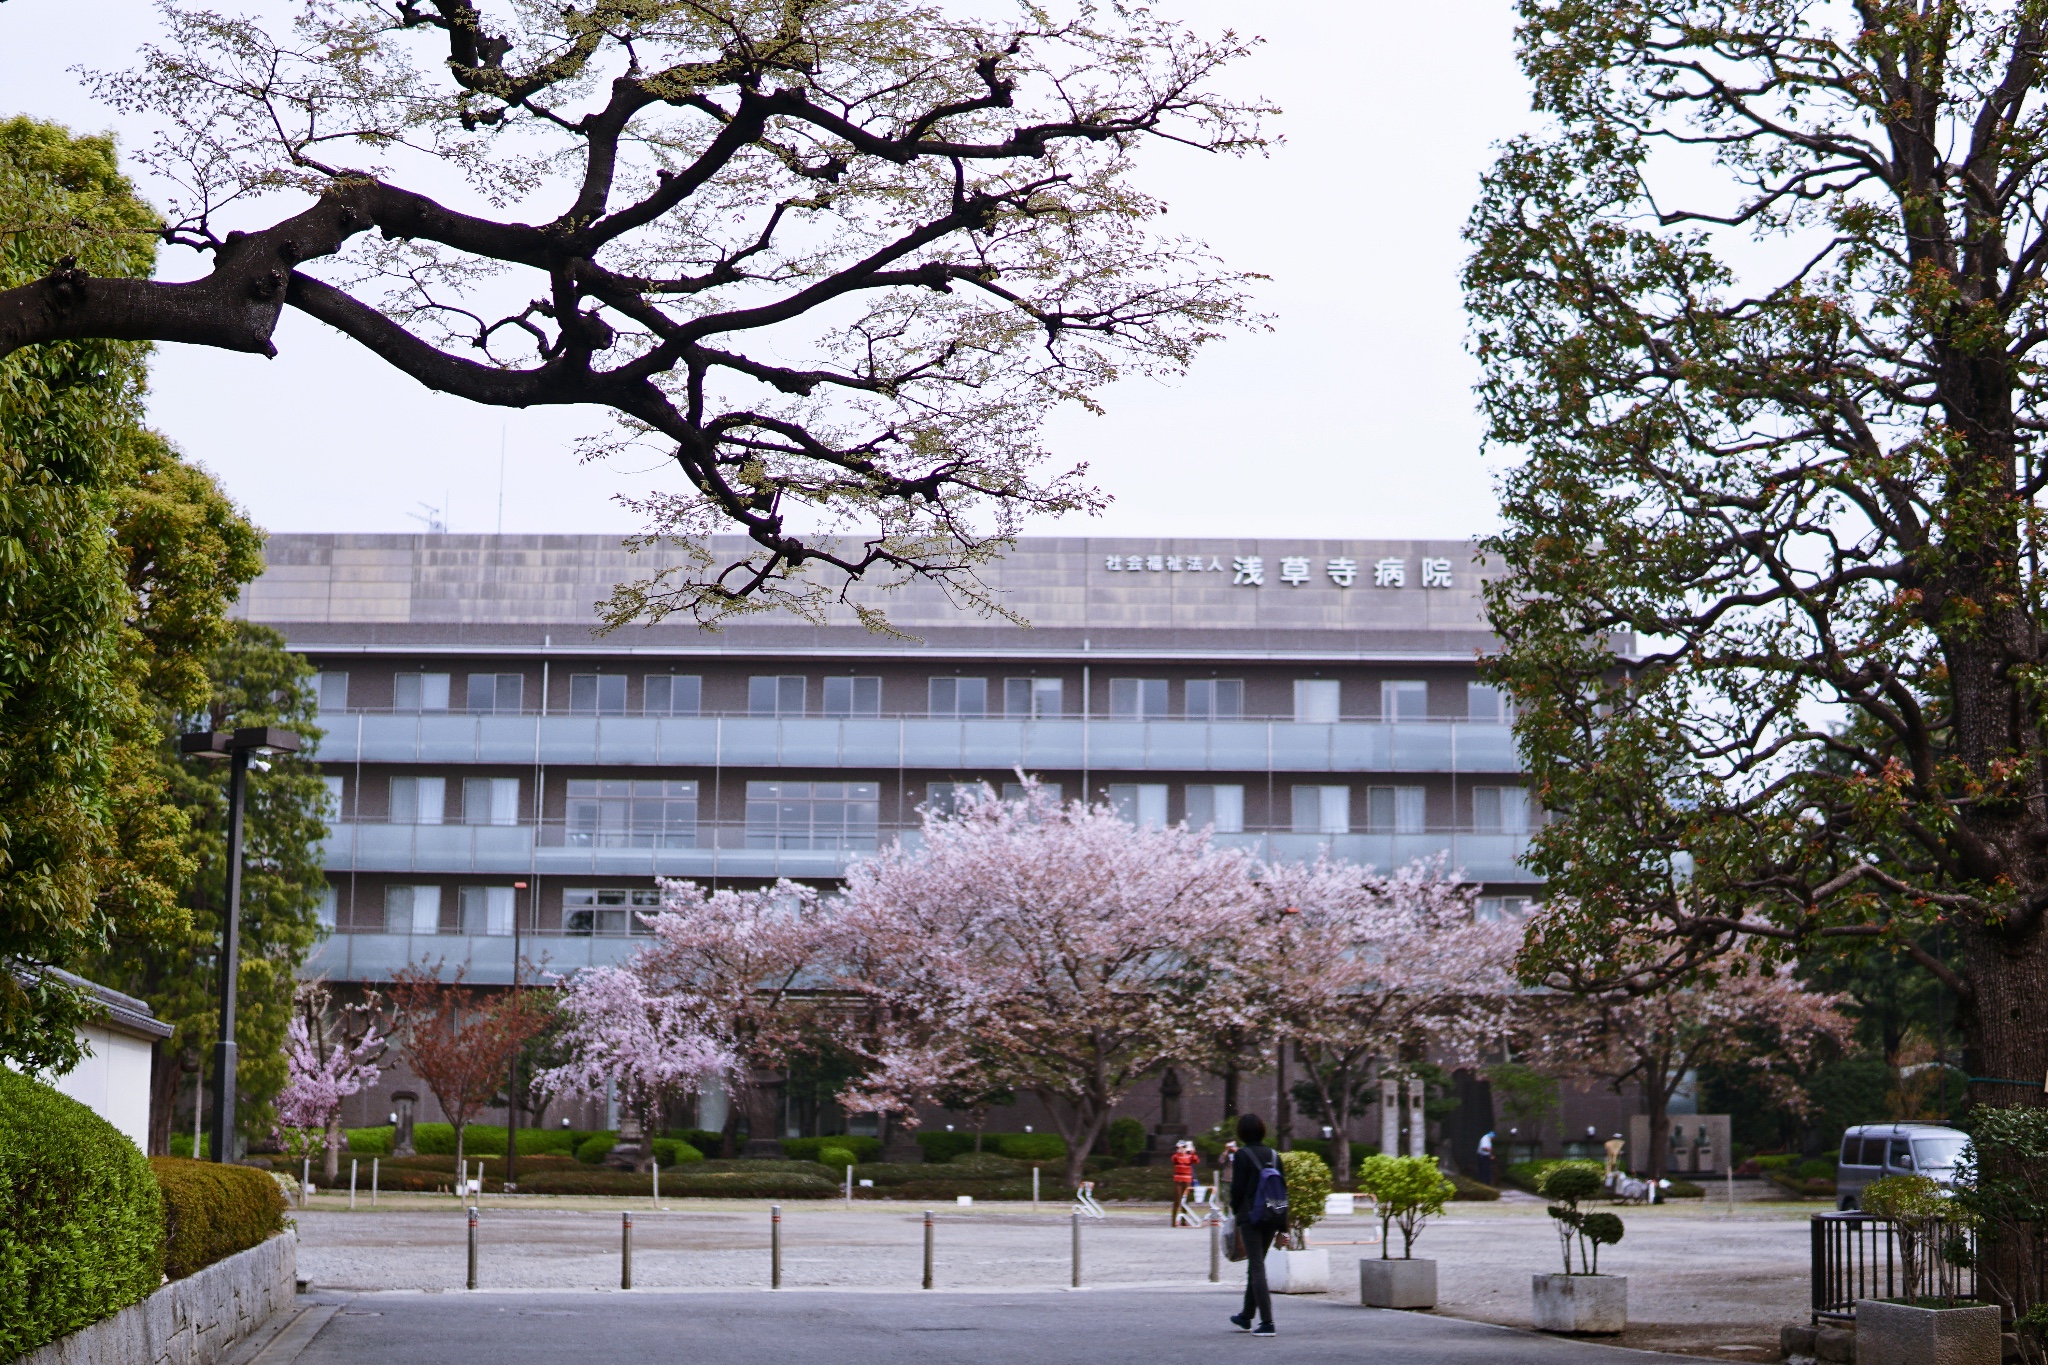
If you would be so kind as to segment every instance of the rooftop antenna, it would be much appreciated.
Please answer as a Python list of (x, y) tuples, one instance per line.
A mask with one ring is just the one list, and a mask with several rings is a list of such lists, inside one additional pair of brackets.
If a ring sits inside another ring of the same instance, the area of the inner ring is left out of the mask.
[(417, 504), (424, 512), (409, 512), (405, 514), (410, 518), (423, 523), (428, 534), (446, 533), (448, 528), (443, 508), (422, 501)]

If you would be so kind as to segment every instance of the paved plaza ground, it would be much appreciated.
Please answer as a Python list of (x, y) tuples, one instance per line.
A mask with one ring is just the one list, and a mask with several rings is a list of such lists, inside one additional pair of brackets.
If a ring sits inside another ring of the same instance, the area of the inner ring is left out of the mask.
[[(1242, 1268), (1225, 1265), (1223, 1285), (1209, 1286), (1207, 1233), (1167, 1227), (1164, 1210), (1118, 1208), (1084, 1229), (1084, 1294), (1069, 1294), (1070, 1226), (1064, 1208), (1005, 1205), (936, 1208), (936, 1293), (921, 1294), (922, 1209), (893, 1203), (793, 1202), (785, 1205), (783, 1306), (769, 1292), (768, 1205), (725, 1201), (665, 1201), (534, 1197), (486, 1198), (480, 1217), (480, 1295), (464, 1293), (466, 1219), (449, 1196), (384, 1196), (375, 1210), (324, 1195), (298, 1214), (301, 1272), (320, 1294), (363, 1294), (347, 1312), (433, 1313), (448, 1293), (495, 1323), (540, 1291), (598, 1291), (601, 1306), (547, 1310), (593, 1314), (580, 1330), (654, 1330), (658, 1321), (715, 1321), (737, 1341), (775, 1316), (841, 1324), (852, 1347), (876, 1330), (902, 1332), (972, 1321), (983, 1296), (1013, 1297), (1044, 1318), (1088, 1323), (1121, 1342), (1141, 1324), (1205, 1323), (1242, 1287)], [(1709, 1202), (1624, 1210), (1626, 1239), (1603, 1253), (1601, 1270), (1628, 1275), (1631, 1327), (1619, 1345), (1733, 1360), (1775, 1359), (1778, 1327), (1806, 1317), (1810, 1205)], [(1523, 1341), (1446, 1321), (1528, 1326), (1530, 1275), (1558, 1265), (1558, 1242), (1540, 1201), (1523, 1196), (1492, 1204), (1460, 1203), (1427, 1227), (1415, 1250), (1439, 1262), (1440, 1304), (1435, 1314), (1367, 1314), (1357, 1306), (1356, 1259), (1378, 1253), (1376, 1224), (1339, 1218), (1321, 1224), (1313, 1241), (1331, 1253), (1331, 1294), (1281, 1299), (1282, 1323), (1299, 1320), (1355, 1353), (1361, 1332), (1445, 1352), (1413, 1359), (1481, 1359), (1486, 1341)], [(634, 1293), (619, 1294), (620, 1211), (634, 1208)], [(1528, 1361), (1599, 1359), (1601, 1355), (1544, 1355), (1529, 1345)], [(357, 1330), (345, 1313), (319, 1335)], [(901, 1359), (923, 1359), (922, 1349), (891, 1345)], [(958, 1360), (958, 1344), (928, 1350)]]

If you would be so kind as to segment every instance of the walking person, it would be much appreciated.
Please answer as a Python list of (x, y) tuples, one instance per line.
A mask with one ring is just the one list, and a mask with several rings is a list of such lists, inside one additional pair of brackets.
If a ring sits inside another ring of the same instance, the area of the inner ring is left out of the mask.
[(1266, 1256), (1275, 1238), (1286, 1226), (1286, 1187), (1277, 1152), (1264, 1144), (1266, 1125), (1256, 1114), (1244, 1114), (1237, 1119), (1238, 1146), (1231, 1159), (1230, 1205), (1235, 1222), (1234, 1235), (1240, 1238), (1245, 1254), (1247, 1276), (1243, 1310), (1230, 1318), (1233, 1325), (1258, 1337), (1276, 1336), (1266, 1270)]
[(1494, 1183), (1493, 1174), (1495, 1133), (1490, 1129), (1479, 1139), (1477, 1150), (1478, 1180), (1483, 1184), (1490, 1185)]

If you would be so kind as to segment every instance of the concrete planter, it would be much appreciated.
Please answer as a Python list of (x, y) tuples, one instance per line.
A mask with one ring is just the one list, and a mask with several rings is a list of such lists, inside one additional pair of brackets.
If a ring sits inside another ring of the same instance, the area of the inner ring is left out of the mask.
[(1361, 1258), (1359, 1263), (1360, 1281), (1360, 1301), (1362, 1306), (1393, 1309), (1431, 1309), (1437, 1302), (1437, 1276), (1435, 1260)]
[(1575, 1335), (1613, 1335), (1625, 1330), (1627, 1323), (1627, 1277), (1593, 1275), (1536, 1274), (1532, 1276), (1533, 1325), (1537, 1330)]
[(215, 1365), (237, 1344), (294, 1302), (296, 1291), (296, 1235), (287, 1232), (162, 1287), (146, 1299), (21, 1357), (14, 1365)]
[(2002, 1354), (2000, 1309), (1992, 1306), (1933, 1309), (1861, 1298), (1855, 1304), (1857, 1365), (1999, 1365)]
[(1274, 1249), (1268, 1252), (1266, 1263), (1269, 1289), (1274, 1293), (1289, 1294), (1325, 1293), (1329, 1287), (1329, 1261), (1327, 1249), (1311, 1249), (1298, 1251)]

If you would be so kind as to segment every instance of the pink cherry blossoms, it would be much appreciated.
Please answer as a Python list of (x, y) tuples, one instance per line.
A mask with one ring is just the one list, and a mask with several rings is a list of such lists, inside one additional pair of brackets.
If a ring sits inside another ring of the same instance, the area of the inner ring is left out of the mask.
[(291, 1135), (290, 1146), (297, 1152), (325, 1148), (324, 1174), (331, 1179), (339, 1151), (342, 1100), (376, 1084), (389, 1043), (376, 1027), (374, 1002), (334, 1012), (328, 992), (316, 983), (300, 989), (296, 1012), (288, 1025), (286, 1044), (287, 1080), (275, 1103), (278, 1126)]

